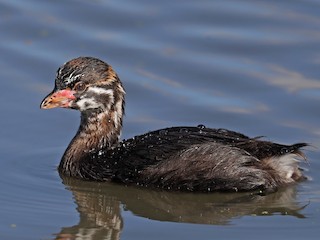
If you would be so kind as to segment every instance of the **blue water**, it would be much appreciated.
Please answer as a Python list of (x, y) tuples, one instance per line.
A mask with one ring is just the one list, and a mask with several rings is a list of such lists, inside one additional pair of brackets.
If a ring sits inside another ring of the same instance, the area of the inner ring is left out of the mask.
[[(52, 1), (46, 0), (0, 0), (0, 106), (1, 110), (0, 159), (0, 239), (236, 239), (318, 239), (320, 223), (320, 183), (319, 179), (320, 117), (319, 105), (320, 99), (320, 2), (314, 0), (252, 1), (224, 1), (212, 0), (208, 1), (86, 0)], [(203, 194), (167, 193), (109, 184), (90, 183), (69, 179), (60, 179), (56, 169), (64, 150), (78, 128), (79, 112), (61, 109), (46, 111), (39, 110), (40, 101), (52, 89), (57, 68), (66, 61), (79, 56), (92, 56), (100, 58), (112, 65), (126, 87), (126, 116), (124, 120), (123, 139), (162, 127), (201, 124), (215, 128), (223, 127), (242, 132), (250, 136), (266, 136), (266, 139), (287, 144), (302, 141), (312, 144), (306, 151), (309, 164), (301, 164), (310, 180), (271, 195), (256, 197), (245, 194)]]

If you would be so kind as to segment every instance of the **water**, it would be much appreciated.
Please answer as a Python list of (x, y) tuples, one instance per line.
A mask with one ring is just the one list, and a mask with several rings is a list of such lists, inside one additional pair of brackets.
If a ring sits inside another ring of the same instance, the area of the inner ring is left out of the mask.
[[(246, 239), (250, 238), (269, 239), (317, 239), (319, 234), (320, 210), (319, 152), (320, 50), (320, 1), (183, 1), (73, 0), (65, 1), (33, 0), (0, 0), (0, 77), (1, 81), (0, 96), (1, 116), (0, 159), (0, 239), (215, 239)], [(126, 138), (163, 127), (183, 125), (221, 127), (239, 131), (251, 136), (267, 135), (266, 139), (286, 143), (305, 141), (313, 145), (307, 151), (309, 164), (302, 164), (310, 180), (271, 195), (256, 197), (249, 194), (196, 194), (159, 192), (109, 184), (90, 183), (69, 179), (61, 179), (56, 170), (62, 153), (77, 129), (79, 121), (79, 112), (60, 109), (41, 112), (39, 105), (44, 96), (52, 89), (56, 69), (66, 61), (77, 56), (94, 56), (109, 62), (118, 73), (125, 86), (127, 93), (126, 115), (122, 137)]]

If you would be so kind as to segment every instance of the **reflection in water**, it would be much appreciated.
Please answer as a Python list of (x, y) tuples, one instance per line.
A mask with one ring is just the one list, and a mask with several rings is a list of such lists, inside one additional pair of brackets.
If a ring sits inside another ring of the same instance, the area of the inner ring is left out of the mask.
[(269, 195), (263, 196), (252, 193), (227, 193), (199, 194), (158, 191), (118, 185), (111, 183), (105, 183), (87, 182), (75, 179), (63, 177), (63, 182), (73, 194), (80, 217), (79, 223), (75, 226), (62, 228), (61, 232), (57, 235), (56, 239), (120, 239), (120, 234), (124, 225), (124, 221), (121, 215), (121, 209), (128, 210), (137, 215), (154, 220), (189, 223), (202, 224), (224, 225), (229, 224), (232, 219), (248, 215), (252, 216), (256, 216), (280, 214), (293, 216), (299, 218), (305, 218), (300, 212), (304, 207), (296, 201), (296, 190), (294, 186), (290, 187)]

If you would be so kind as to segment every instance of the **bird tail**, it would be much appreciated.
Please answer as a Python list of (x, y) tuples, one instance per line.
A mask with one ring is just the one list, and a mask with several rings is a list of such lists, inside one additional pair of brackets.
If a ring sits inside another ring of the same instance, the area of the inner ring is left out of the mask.
[(274, 178), (279, 182), (286, 183), (292, 183), (301, 180), (305, 179), (299, 166), (299, 162), (302, 160), (307, 161), (305, 154), (300, 149), (309, 145), (305, 143), (295, 143), (297, 144), (290, 145), (283, 148), (280, 155), (271, 157), (266, 159), (264, 159), (264, 163), (267, 168), (272, 168), (275, 174)]
[(307, 161), (307, 157), (306, 156), (301, 150), (304, 146), (305, 147), (310, 145), (306, 143), (298, 143), (291, 145), (287, 146), (287, 148), (284, 148), (284, 150), (283, 154), (287, 154), (291, 153), (294, 154), (299, 157), (305, 160), (306, 161)]

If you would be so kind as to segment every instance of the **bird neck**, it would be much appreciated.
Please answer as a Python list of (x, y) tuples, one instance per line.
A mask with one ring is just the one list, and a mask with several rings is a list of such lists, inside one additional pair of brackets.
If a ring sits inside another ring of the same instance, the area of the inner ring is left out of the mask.
[(112, 111), (102, 112), (91, 112), (82, 112), (81, 117), (81, 123), (77, 133), (70, 143), (63, 156), (59, 166), (59, 171), (69, 176), (82, 177), (81, 173), (80, 164), (86, 161), (92, 160), (91, 156), (94, 152), (98, 152), (101, 150), (105, 150), (110, 149), (116, 146), (119, 141), (122, 125), (122, 111), (118, 111), (116, 112)]

